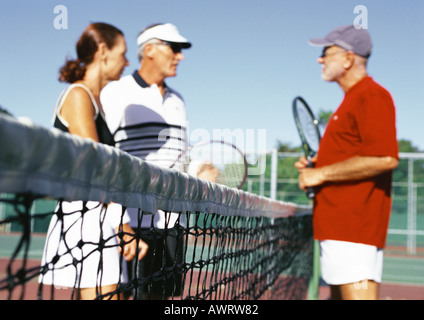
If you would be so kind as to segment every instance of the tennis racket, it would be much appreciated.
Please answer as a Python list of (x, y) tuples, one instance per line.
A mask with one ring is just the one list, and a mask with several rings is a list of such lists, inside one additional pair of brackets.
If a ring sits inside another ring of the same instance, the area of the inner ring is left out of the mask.
[(244, 153), (233, 144), (219, 140), (209, 140), (200, 142), (187, 148), (174, 162), (171, 166), (171, 169), (177, 163), (182, 161), (186, 172), (201, 179), (208, 180), (234, 188), (241, 189), (246, 181), (248, 169), (247, 161)]
[[(314, 115), (306, 101), (302, 97), (298, 96), (293, 101), (293, 114), (300, 138), (302, 143), (302, 147), (305, 155), (309, 163), (307, 167), (313, 167), (313, 163), (311, 162), (311, 158), (315, 156), (318, 150), (319, 145), (321, 137), (318, 125), (319, 122)], [(313, 199), (315, 195), (314, 189), (311, 187), (307, 187), (306, 194), (309, 199)]]

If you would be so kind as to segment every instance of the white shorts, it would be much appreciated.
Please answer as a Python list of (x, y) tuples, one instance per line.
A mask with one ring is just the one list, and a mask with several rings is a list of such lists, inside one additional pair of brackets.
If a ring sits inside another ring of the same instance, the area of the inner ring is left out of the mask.
[(365, 280), (371, 280), (380, 283), (382, 278), (383, 260), (383, 250), (374, 246), (363, 244), (350, 242), (329, 240), (320, 241), (320, 251), (321, 273), (323, 280), (330, 285), (336, 285), (353, 283)]

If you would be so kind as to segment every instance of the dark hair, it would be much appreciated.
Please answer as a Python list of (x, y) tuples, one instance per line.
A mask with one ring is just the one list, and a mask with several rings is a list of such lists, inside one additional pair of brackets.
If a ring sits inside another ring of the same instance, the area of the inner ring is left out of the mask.
[(86, 28), (82, 34), (76, 45), (77, 55), (77, 60), (67, 60), (64, 66), (60, 70), (59, 81), (63, 82), (74, 83), (75, 81), (82, 80), (86, 72), (86, 68), (92, 61), (100, 43), (105, 43), (110, 50), (116, 43), (116, 38), (120, 35), (124, 36), (122, 31), (111, 25), (104, 23), (93, 23)]

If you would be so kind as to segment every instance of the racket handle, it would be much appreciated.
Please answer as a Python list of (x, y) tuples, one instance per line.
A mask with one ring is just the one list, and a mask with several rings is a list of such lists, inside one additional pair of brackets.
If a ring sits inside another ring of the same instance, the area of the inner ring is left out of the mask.
[(307, 187), (306, 194), (307, 197), (312, 200), (313, 199), (315, 198), (315, 192), (313, 187)]
[[(309, 199), (313, 200), (315, 197), (315, 191), (313, 187), (307, 187), (306, 191), (306, 195)], [(308, 163), (307, 167), (310, 168), (314, 167), (314, 164), (308, 159), (309, 161), (309, 165)]]

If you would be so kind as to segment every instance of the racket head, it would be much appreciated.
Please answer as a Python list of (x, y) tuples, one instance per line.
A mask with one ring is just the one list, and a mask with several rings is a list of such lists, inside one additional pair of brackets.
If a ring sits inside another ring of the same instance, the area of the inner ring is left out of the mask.
[(185, 156), (188, 161), (188, 167), (187, 171), (189, 174), (197, 176), (198, 178), (208, 180), (234, 188), (241, 189), (246, 181), (248, 170), (247, 158), (241, 150), (231, 143), (220, 140), (210, 140), (197, 143), (188, 149)]
[(321, 137), (318, 125), (319, 123), (318, 119), (316, 118), (311, 109), (307, 103), (302, 97), (298, 96), (293, 101), (293, 114), (300, 138), (302, 142), (302, 147), (306, 156), (309, 158), (314, 156), (317, 153)]

